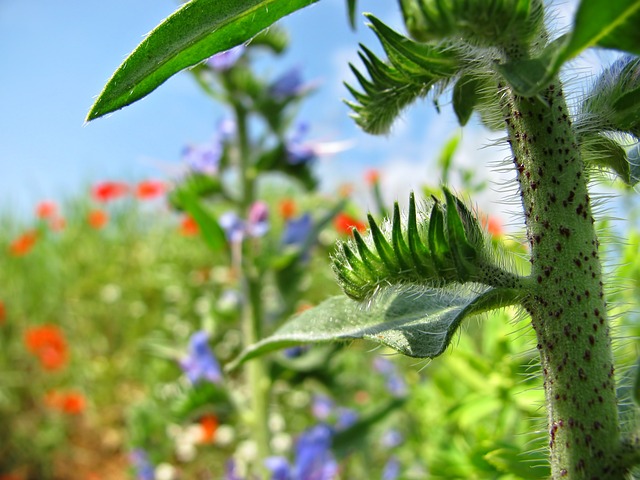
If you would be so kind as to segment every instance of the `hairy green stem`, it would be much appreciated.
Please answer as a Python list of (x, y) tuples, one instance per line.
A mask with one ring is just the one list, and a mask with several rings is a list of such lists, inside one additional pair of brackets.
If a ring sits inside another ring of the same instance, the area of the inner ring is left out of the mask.
[[(270, 443), (268, 421), (268, 401), (270, 385), (264, 362), (255, 361), (246, 364), (246, 370), (250, 395), (250, 402), (251, 410), (248, 416), (253, 437), (257, 445), (259, 463), (270, 455)], [(242, 258), (242, 285), (246, 300), (242, 313), (242, 327), (245, 346), (253, 345), (262, 338), (262, 322), (261, 281), (260, 274), (255, 270), (254, 249), (245, 241)], [(255, 175), (251, 163), (249, 143), (247, 128), (247, 113), (242, 105), (237, 104), (234, 106), (238, 136), (238, 162), (242, 193), (240, 204), (243, 217), (247, 218), (252, 204), (255, 200)], [(256, 470), (263, 473), (261, 465), (257, 465)]]
[(522, 303), (530, 314), (537, 337), (546, 397), (551, 469), (553, 479), (622, 479), (627, 469), (620, 460), (621, 446), (614, 378), (614, 366), (598, 248), (584, 166), (559, 81), (553, 82), (538, 97), (523, 98), (506, 89), (503, 99), (507, 126), (523, 204), (532, 266), (529, 291)]

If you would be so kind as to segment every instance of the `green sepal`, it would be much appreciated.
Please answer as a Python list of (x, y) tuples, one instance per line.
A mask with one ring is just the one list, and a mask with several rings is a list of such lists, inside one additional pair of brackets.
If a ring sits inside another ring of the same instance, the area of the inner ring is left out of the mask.
[(87, 122), (126, 106), (144, 97), (181, 70), (194, 65), (215, 54), (236, 46), (248, 40), (286, 15), (316, 2), (318, 0), (289, 0), (284, 2), (276, 0), (191, 0), (183, 5), (153, 30), (124, 61), (109, 80), (88, 113)]
[(396, 260), (396, 256), (391, 246), (384, 236), (370, 213), (367, 216), (372, 238), (378, 254), (387, 269), (394, 270), (398, 270), (399, 266), (398, 262)]
[(288, 321), (272, 335), (247, 348), (227, 366), (227, 370), (233, 370), (246, 361), (280, 349), (306, 343), (317, 343), (363, 339), (391, 348), (404, 355), (421, 358), (432, 358), (442, 354), (447, 348), (463, 320), (472, 315), (518, 303), (518, 291), (510, 289), (485, 289), (478, 292), (440, 289), (431, 291), (409, 288), (401, 290), (395, 289), (380, 294), (370, 300), (365, 308), (361, 303), (344, 296), (332, 297), (315, 307), (298, 314)]
[(398, 202), (395, 202), (394, 205), (392, 225), (392, 248), (398, 261), (401, 270), (408, 270), (413, 262), (412, 261), (412, 252), (405, 242), (402, 231), (401, 217)]
[(435, 202), (432, 208), (429, 218), (428, 243), (433, 263), (438, 274), (446, 280), (454, 280), (456, 277), (456, 269), (451, 254), (451, 250), (445, 230), (445, 215), (442, 207), (439, 202)]
[(369, 270), (375, 278), (377, 277), (376, 272), (384, 270), (384, 263), (376, 254), (371, 251), (358, 230), (354, 228), (352, 230), (352, 234), (359, 256), (363, 263)]
[(414, 265), (419, 275), (428, 276), (435, 275), (436, 271), (431, 259), (431, 254), (429, 250), (428, 242), (423, 241), (419, 232), (417, 222), (417, 214), (415, 200), (415, 195), (411, 191), (409, 202), (409, 208), (407, 232), (409, 247)]
[(444, 190), (446, 201), (446, 222), (448, 238), (448, 243), (451, 247), (452, 258), (456, 266), (457, 274), (458, 281), (468, 281), (475, 269), (473, 263), (477, 259), (478, 253), (474, 247), (468, 241), (465, 227), (458, 211), (458, 203), (449, 190), (445, 188)]
[(445, 49), (438, 45), (421, 43), (416, 42), (396, 32), (371, 14), (364, 14), (371, 22), (370, 26), (382, 44), (392, 64), (399, 70), (408, 75), (417, 75), (419, 81), (431, 81), (435, 79), (451, 77), (457, 73), (460, 67), (460, 61), (454, 48), (450, 47)]

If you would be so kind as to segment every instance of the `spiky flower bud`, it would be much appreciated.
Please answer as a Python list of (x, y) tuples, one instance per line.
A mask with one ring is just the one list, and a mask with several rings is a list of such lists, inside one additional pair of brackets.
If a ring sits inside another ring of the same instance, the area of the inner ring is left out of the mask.
[(464, 203), (444, 188), (445, 203), (435, 200), (429, 206), (429, 214), (424, 218), (418, 219), (414, 195), (410, 196), (409, 210), (404, 232), (398, 204), (395, 204), (392, 222), (379, 227), (371, 215), (368, 216), (370, 229), (366, 239), (358, 231), (353, 231), (353, 240), (341, 243), (334, 258), (334, 268), (340, 284), (346, 294), (357, 300), (364, 300), (383, 287), (408, 284), (421, 286), (440, 287), (453, 283), (477, 282), (491, 286), (512, 287), (517, 283), (517, 276), (502, 269), (495, 264), (486, 238), (477, 219)]
[(430, 41), (448, 39), (462, 39), (468, 43), (480, 46), (493, 46), (508, 47), (530, 41), (541, 32), (542, 22), (543, 2), (539, 0), (401, 0), (401, 6), (407, 27), (414, 38), (420, 41)]

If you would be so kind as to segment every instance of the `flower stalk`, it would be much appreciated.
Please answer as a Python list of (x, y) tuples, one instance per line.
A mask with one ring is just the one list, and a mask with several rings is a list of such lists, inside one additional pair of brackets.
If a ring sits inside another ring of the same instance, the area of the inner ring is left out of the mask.
[(554, 81), (537, 97), (521, 97), (506, 89), (504, 112), (524, 210), (532, 266), (529, 289), (522, 302), (530, 316), (537, 336), (546, 400), (552, 478), (575, 479), (622, 479), (628, 467), (620, 461), (620, 436), (615, 389), (613, 359), (597, 240), (587, 186), (587, 177), (560, 84)]
[[(250, 412), (248, 420), (256, 442), (259, 460), (270, 456), (268, 416), (268, 399), (270, 386), (264, 362), (252, 362), (246, 366), (246, 372), (248, 379)], [(242, 312), (242, 329), (245, 345), (251, 345), (259, 341), (262, 337), (262, 320), (261, 281), (259, 273), (255, 267), (256, 263), (254, 254), (249, 242), (243, 242), (241, 268), (241, 281), (244, 294), (246, 300)], [(242, 195), (240, 202), (241, 215), (244, 219), (249, 217), (249, 210), (255, 199), (255, 174), (251, 164), (250, 149), (247, 128), (247, 113), (243, 106), (236, 102), (234, 106), (234, 111), (237, 128), (238, 158)], [(258, 465), (256, 471), (263, 471)]]

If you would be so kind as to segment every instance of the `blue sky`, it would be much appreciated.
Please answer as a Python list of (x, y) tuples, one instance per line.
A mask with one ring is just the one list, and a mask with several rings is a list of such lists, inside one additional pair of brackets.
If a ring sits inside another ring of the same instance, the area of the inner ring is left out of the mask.
[[(112, 0), (105, 2), (30, 0), (1, 0), (0, 5), (0, 61), (3, 73), (0, 94), (0, 207), (28, 211), (42, 198), (60, 199), (77, 192), (93, 181), (104, 179), (135, 179), (165, 175), (160, 165), (179, 162), (183, 145), (207, 141), (224, 112), (201, 93), (189, 75), (180, 73), (143, 100), (108, 117), (83, 125), (84, 118), (93, 100), (112, 73), (143, 36), (176, 8), (177, 3), (169, 0)], [(347, 61), (357, 61), (357, 43), (364, 42), (379, 52), (378, 43), (360, 18), (357, 32), (350, 31), (346, 20), (344, 0), (323, 0), (314, 6), (291, 15), (283, 22), (293, 40), (287, 54), (272, 61), (265, 68), (275, 75), (293, 66), (300, 66), (306, 78), (321, 81), (321, 86), (300, 111), (301, 117), (312, 120), (311, 136), (324, 140), (355, 140), (356, 148), (318, 163), (319, 173), (327, 190), (337, 182), (357, 180), (367, 165), (380, 165), (398, 154), (423, 158), (427, 153), (418, 147), (426, 141), (437, 151), (445, 137), (439, 134), (443, 128), (455, 131), (455, 122), (450, 115), (441, 116), (439, 123), (429, 122), (434, 110), (426, 104), (416, 122), (401, 122), (396, 129), (397, 134), (389, 138), (373, 138), (358, 131), (348, 116), (348, 108), (340, 101), (349, 95), (341, 82), (350, 76)], [(395, 2), (387, 2), (382, 6), (362, 4), (400, 29), (400, 21)], [(425, 126), (431, 124), (437, 135), (425, 139)]]
[[(184, 145), (207, 141), (225, 112), (202, 93), (188, 74), (174, 76), (149, 96), (123, 110), (85, 125), (84, 120), (91, 103), (111, 74), (147, 33), (178, 6), (173, 0), (111, 0), (107, 2), (32, 0), (0, 0), (0, 63), (2, 67), (0, 101), (0, 211), (8, 208), (30, 215), (35, 204), (46, 197), (59, 200), (82, 191), (90, 182), (107, 179), (132, 180), (165, 176), (171, 165), (178, 166)], [(283, 23), (291, 36), (291, 44), (286, 54), (265, 64), (265, 69), (274, 76), (294, 66), (301, 67), (306, 79), (321, 81), (321, 86), (304, 105), (299, 116), (312, 123), (311, 137), (326, 141), (352, 140), (356, 146), (350, 150), (318, 162), (318, 172), (326, 191), (345, 181), (358, 183), (367, 167), (380, 167), (388, 198), (404, 200), (407, 188), (425, 183), (438, 184), (432, 163), (444, 142), (459, 130), (449, 105), (444, 104), (438, 116), (428, 100), (407, 110), (388, 137), (372, 137), (360, 132), (348, 116), (349, 110), (340, 100), (349, 96), (341, 82), (352, 79), (347, 62), (357, 63), (358, 41), (380, 53), (380, 47), (360, 16), (356, 33), (347, 24), (344, 0), (324, 0), (285, 19)], [(492, 143), (484, 130), (474, 125), (463, 130), (463, 145), (455, 160), (456, 164), (478, 169), (480, 176), (487, 176), (486, 163), (503, 160), (508, 154), (504, 147), (478, 148)], [(402, 29), (396, 2), (359, 1), (359, 9), (371, 11), (398, 29)], [(498, 184), (513, 176), (490, 176), (497, 184), (477, 201), (487, 210), (510, 208), (490, 203), (505, 197)], [(572, 2), (558, 2), (564, 13), (571, 10)]]

